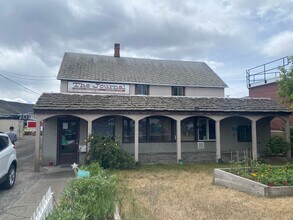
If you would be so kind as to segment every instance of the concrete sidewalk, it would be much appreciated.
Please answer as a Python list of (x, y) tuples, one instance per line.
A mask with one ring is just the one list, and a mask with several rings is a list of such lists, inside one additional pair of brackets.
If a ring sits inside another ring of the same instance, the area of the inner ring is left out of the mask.
[(23, 196), (16, 202), (3, 214), (1, 213), (0, 220), (28, 219), (30, 218), (50, 186), (52, 190), (54, 198), (58, 201), (67, 183), (70, 178), (74, 178), (74, 173), (71, 167), (61, 168), (63, 167), (48, 167), (42, 168), (43, 177), (39, 180), (31, 187), (29, 191), (25, 192)]

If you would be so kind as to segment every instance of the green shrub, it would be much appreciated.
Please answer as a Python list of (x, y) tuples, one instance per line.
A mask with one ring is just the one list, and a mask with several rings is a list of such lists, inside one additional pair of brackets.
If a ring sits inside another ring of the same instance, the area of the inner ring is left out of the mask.
[(135, 161), (132, 155), (126, 152), (120, 148), (119, 144), (109, 137), (102, 137), (94, 134), (90, 136), (88, 140), (90, 144), (90, 149), (87, 155), (87, 163), (97, 162), (105, 169), (127, 169), (134, 168), (135, 166)]
[(266, 145), (266, 155), (269, 156), (285, 155), (287, 152), (291, 147), (290, 143), (287, 142), (284, 137), (279, 136), (275, 136), (270, 138)]
[(80, 178), (71, 180), (66, 187), (62, 196), (58, 207), (54, 209), (47, 219), (52, 220), (59, 219), (63, 220), (68, 219), (72, 220), (101, 219), (113, 219), (113, 215), (117, 198), (116, 176), (112, 175), (105, 175), (105, 172), (96, 172), (92, 177), (88, 178)]
[(105, 170), (102, 169), (98, 163), (91, 163), (91, 164), (84, 166), (82, 166), (78, 169), (83, 170), (85, 170), (90, 172), (90, 176), (92, 177), (93, 176), (101, 176), (106, 175), (106, 174)]

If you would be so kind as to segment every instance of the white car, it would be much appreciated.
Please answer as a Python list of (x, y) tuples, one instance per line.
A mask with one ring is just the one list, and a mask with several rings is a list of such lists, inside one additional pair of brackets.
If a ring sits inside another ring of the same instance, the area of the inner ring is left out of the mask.
[(0, 133), (0, 185), (7, 189), (12, 188), (14, 184), (16, 179), (16, 175), (17, 163), (15, 146), (12, 144), (9, 138), (6, 134), (2, 133)]

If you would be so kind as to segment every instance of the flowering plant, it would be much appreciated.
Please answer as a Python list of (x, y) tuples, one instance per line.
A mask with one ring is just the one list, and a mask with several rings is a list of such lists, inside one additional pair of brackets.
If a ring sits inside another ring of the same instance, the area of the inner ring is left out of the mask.
[(230, 172), (237, 175), (253, 180), (269, 186), (293, 186), (293, 164), (287, 163), (283, 166), (274, 166), (267, 164), (262, 164), (257, 162), (253, 162), (248, 166), (243, 166), (243, 164), (236, 164), (236, 166), (230, 169)]

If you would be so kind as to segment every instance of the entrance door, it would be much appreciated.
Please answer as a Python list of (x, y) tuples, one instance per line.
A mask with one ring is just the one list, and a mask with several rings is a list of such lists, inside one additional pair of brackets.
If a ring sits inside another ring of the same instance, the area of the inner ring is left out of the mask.
[(61, 164), (67, 164), (78, 163), (78, 157), (79, 135), (79, 120), (75, 118), (65, 118), (63, 119), (59, 119), (58, 122), (58, 152), (59, 158), (58, 163)]

